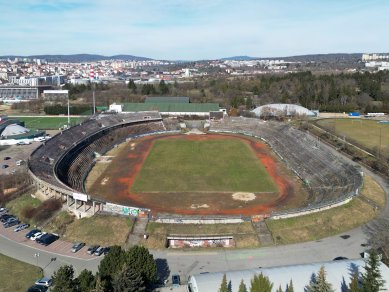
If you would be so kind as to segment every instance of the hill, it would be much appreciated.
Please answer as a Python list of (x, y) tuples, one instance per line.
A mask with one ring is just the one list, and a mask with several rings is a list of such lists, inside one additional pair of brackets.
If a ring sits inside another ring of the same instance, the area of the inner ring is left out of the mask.
[(86, 62), (94, 62), (102, 60), (127, 60), (136, 61), (153, 60), (149, 58), (130, 55), (120, 55), (108, 56), (93, 54), (74, 54), (72, 55), (41, 55), (19, 56), (14, 55), (6, 56), (0, 56), (0, 59), (6, 59), (10, 58), (11, 59), (17, 58), (40, 59), (44, 59), (50, 62), (69, 62), (73, 63)]

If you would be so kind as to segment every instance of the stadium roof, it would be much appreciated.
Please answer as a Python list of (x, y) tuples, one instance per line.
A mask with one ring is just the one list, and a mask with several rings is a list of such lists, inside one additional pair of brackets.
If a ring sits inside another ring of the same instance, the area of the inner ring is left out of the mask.
[(194, 113), (215, 111), (219, 111), (219, 105), (216, 103), (123, 103), (123, 112), (129, 112), (152, 111), (158, 111), (162, 113)]
[(146, 103), (189, 103), (189, 97), (177, 96), (154, 96), (152, 97), (146, 97), (145, 102)]
[[(227, 278), (227, 282), (231, 283), (232, 288), (231, 292), (237, 292), (239, 287), (240, 281), (243, 280), (249, 290), (251, 280), (254, 275), (262, 273), (267, 276), (274, 285), (274, 290), (280, 286), (284, 289), (292, 278), (294, 291), (305, 291), (304, 288), (309, 282), (313, 274), (317, 274), (321, 266), (325, 267), (327, 280), (335, 291), (343, 291), (344, 281), (347, 285), (350, 281), (351, 275), (354, 271), (364, 272), (365, 261), (362, 258), (357, 260), (346, 260), (300, 265), (275, 267), (271, 268), (261, 268), (257, 269), (225, 272)], [(203, 273), (205, 274), (194, 275), (190, 277), (188, 285), (192, 286), (190, 291), (197, 292), (218, 291), (220, 287), (224, 273)], [(380, 263), (380, 271), (383, 279), (389, 279), (389, 269), (385, 264)], [(389, 287), (387, 281), (384, 286), (387, 290)]]
[(288, 116), (301, 115), (312, 116), (316, 116), (316, 114), (312, 111), (306, 108), (299, 105), (293, 104), (283, 104), (279, 103), (281, 104), (271, 104), (263, 105), (258, 107), (251, 111), (256, 114), (254, 115), (261, 116), (266, 115), (275, 116), (284, 115)]

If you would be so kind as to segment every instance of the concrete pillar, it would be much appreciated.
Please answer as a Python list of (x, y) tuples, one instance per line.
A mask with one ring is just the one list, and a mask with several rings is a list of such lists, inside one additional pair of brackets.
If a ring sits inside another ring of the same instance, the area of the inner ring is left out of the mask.
[(87, 202), (83, 202), (84, 206), (84, 212), (88, 211), (87, 210), (86, 206), (87, 208)]
[(68, 208), (70, 205), (70, 196), (68, 195), (66, 195), (66, 200)]
[(95, 214), (96, 211), (95, 210), (96, 205), (95, 201), (92, 201), (93, 210), (93, 214)]

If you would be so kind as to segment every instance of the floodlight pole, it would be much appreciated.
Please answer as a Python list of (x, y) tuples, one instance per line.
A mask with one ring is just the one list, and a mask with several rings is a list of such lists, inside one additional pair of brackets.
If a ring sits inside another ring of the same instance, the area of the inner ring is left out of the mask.
[(92, 83), (93, 93), (93, 97), (92, 95), (93, 101), (93, 115), (97, 114), (96, 113), (95, 98), (95, 83)]
[(70, 126), (70, 98), (68, 93), (68, 97), (67, 108), (68, 116), (67, 123), (68, 121), (68, 126)]

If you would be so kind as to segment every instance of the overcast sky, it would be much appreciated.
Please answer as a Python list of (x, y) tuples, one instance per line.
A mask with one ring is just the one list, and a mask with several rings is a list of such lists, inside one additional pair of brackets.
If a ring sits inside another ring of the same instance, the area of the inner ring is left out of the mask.
[(383, 0), (206, 0), (14, 0), (10, 1), (0, 0), (0, 55), (65, 54), (87, 53), (108, 55), (127, 54), (161, 59), (182, 60), (211, 59), (241, 55), (260, 57), (271, 57), (322, 53), (389, 52), (389, 0)]

